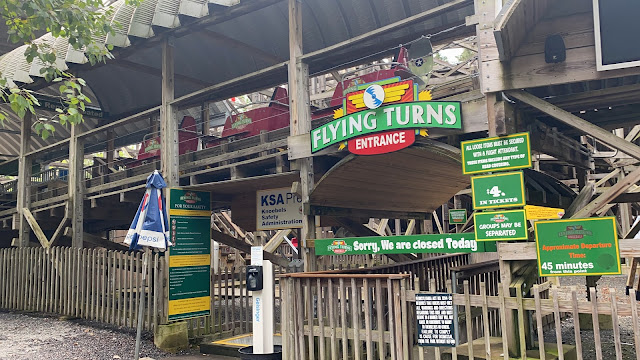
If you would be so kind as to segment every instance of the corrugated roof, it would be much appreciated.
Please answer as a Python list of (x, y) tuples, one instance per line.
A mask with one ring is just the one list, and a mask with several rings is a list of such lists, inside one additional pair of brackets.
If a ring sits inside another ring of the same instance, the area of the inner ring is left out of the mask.
[[(101, 108), (112, 116), (112, 120), (160, 104), (161, 86), (161, 38), (170, 37), (175, 47), (175, 91), (176, 97), (284, 62), (289, 58), (287, 0), (208, 0), (144, 0), (136, 10), (119, 0), (110, 5), (114, 9), (112, 22), (121, 24), (112, 35), (98, 41), (115, 46), (116, 59), (93, 67), (88, 64), (82, 52), (73, 50), (64, 39), (54, 39), (48, 34), (38, 40), (53, 42), (60, 59), (58, 66), (63, 69), (69, 67), (87, 81)], [(305, 53), (321, 49), (450, 2), (441, 0), (303, 0), (303, 43)], [(309, 60), (311, 73), (326, 71), (332, 68), (434, 32), (464, 23), (466, 16), (473, 14), (473, 0), (468, 0), (448, 12), (430, 19)], [(29, 83), (38, 80), (40, 63), (27, 64), (22, 54), (23, 50), (18, 48), (0, 58), (0, 73), (14, 82)], [(286, 82), (286, 69), (278, 69), (241, 86), (218, 91), (214, 100), (277, 85)], [(475, 27), (457, 29), (458, 34), (475, 33)], [(0, 154), (4, 150), (0, 140)]]

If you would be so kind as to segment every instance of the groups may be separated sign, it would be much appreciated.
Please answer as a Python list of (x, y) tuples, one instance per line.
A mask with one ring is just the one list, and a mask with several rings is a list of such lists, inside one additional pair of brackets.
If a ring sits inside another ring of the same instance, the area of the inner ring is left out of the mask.
[(302, 209), (302, 200), (298, 195), (291, 192), (291, 188), (278, 188), (273, 189), (257, 191), (257, 214), (256, 218), (257, 222), (256, 226), (257, 230), (276, 230), (302, 227), (303, 212)]

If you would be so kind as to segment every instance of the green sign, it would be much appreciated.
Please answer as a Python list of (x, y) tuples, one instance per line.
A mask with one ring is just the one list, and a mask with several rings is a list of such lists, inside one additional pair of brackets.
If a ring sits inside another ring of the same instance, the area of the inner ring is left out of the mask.
[(400, 103), (383, 106), (373, 110), (368, 109), (341, 117), (319, 127), (311, 131), (312, 153), (333, 145), (357, 137), (368, 134), (391, 130), (425, 128), (440, 128), (461, 129), (461, 107), (460, 102), (419, 101), (415, 102)]
[(476, 176), (471, 178), (473, 205), (473, 209), (489, 209), (525, 206), (524, 180), (522, 172), (512, 172), (510, 173), (503, 173), (491, 175)]
[(617, 229), (614, 217), (577, 219), (538, 221), (534, 224), (538, 260), (538, 267), (540, 276), (602, 275), (612, 275), (621, 274), (620, 257), (618, 244)]
[(467, 213), (466, 209), (450, 209), (449, 212), (449, 223), (452, 224), (465, 224), (467, 220)]
[(529, 133), (520, 133), (501, 137), (480, 139), (461, 142), (463, 169), (463, 174), (469, 174), (518, 169), (527, 168), (531, 168), (531, 155)]
[(484, 252), (497, 252), (495, 243), (482, 243), (476, 242), (473, 233), (455, 233), (453, 234), (433, 234), (398, 236), (386, 237), (382, 236), (366, 237), (319, 239), (314, 240), (314, 246), (316, 251), (316, 255), (346, 255), (369, 254), (396, 254), (419, 253), (461, 253)]
[(479, 241), (492, 241), (519, 240), (528, 239), (525, 210), (509, 210), (507, 211), (498, 211), (478, 213), (474, 214), (474, 218), (475, 238)]
[(211, 242), (210, 238), (211, 220), (210, 193), (206, 192), (192, 191), (174, 188), (169, 190), (168, 204), (169, 224), (171, 241), (174, 245), (169, 249), (169, 303), (168, 320), (170, 321), (210, 315), (210, 286)]

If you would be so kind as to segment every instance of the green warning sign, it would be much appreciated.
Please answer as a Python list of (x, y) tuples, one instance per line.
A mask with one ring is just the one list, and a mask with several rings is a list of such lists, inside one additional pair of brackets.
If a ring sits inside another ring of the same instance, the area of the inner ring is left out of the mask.
[(465, 209), (450, 209), (449, 212), (449, 220), (450, 224), (454, 225), (455, 224), (465, 224), (467, 220), (467, 210)]
[(463, 174), (469, 174), (529, 168), (531, 167), (531, 154), (529, 133), (520, 133), (501, 137), (487, 138), (461, 142), (463, 169)]
[(525, 210), (510, 210), (508, 211), (498, 211), (478, 213), (474, 214), (474, 225), (476, 237), (476, 241), (492, 241), (521, 240), (528, 239)]

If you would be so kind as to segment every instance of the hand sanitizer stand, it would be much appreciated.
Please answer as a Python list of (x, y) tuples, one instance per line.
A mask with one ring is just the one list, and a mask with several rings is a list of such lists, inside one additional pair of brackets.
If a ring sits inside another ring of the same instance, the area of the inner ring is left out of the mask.
[[(274, 277), (273, 264), (269, 261), (262, 259), (262, 247), (252, 247), (251, 264), (247, 269), (247, 288), (252, 291), (253, 305), (252, 317), (253, 327), (253, 346), (240, 349), (241, 358), (245, 360), (262, 359), (282, 359), (281, 347), (277, 346), (274, 353)], [(260, 288), (260, 290), (251, 290), (256, 288)]]

